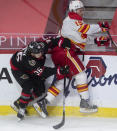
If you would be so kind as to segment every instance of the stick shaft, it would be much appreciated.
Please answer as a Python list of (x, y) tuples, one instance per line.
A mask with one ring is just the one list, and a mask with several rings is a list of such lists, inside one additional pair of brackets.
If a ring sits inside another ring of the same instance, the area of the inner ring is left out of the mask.
[(113, 41), (110, 33), (108, 29), (107, 32), (107, 33), (110, 39), (112, 44), (115, 45)]

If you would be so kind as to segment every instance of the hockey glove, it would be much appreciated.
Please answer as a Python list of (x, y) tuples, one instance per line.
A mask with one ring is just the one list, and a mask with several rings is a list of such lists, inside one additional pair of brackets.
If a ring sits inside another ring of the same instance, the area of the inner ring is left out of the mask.
[(56, 75), (58, 80), (63, 79), (65, 77), (63, 76), (69, 74), (69, 66), (67, 65), (63, 67), (58, 67), (57, 70), (57, 75)]
[(106, 20), (105, 22), (98, 22), (98, 23), (102, 30), (102, 32), (106, 32), (109, 28), (110, 30), (109, 24)]
[(58, 42), (58, 46), (63, 48), (67, 48), (70, 49), (71, 47), (71, 41), (67, 38), (60, 37), (59, 41)]
[(97, 46), (109, 46), (110, 42), (110, 39), (108, 37), (102, 36), (100, 37), (96, 37), (94, 40), (95, 44), (97, 44)]
[(60, 72), (62, 75), (66, 75), (69, 74), (69, 66), (67, 65), (63, 67), (60, 67)]

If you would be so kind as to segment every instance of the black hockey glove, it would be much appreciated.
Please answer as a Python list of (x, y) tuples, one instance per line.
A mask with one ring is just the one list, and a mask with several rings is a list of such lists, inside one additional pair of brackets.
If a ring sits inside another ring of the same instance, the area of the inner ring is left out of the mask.
[(66, 75), (69, 74), (69, 66), (67, 65), (63, 67), (60, 67), (60, 72), (62, 75)]
[(69, 70), (69, 66), (67, 65), (63, 67), (58, 66), (60, 67), (57, 68), (57, 72), (56, 76), (57, 80), (59, 80), (64, 78), (64, 75), (68, 75), (70, 71)]
[(66, 48), (70, 49), (71, 47), (71, 41), (69, 39), (65, 38), (64, 39), (64, 40), (61, 46), (64, 48)]

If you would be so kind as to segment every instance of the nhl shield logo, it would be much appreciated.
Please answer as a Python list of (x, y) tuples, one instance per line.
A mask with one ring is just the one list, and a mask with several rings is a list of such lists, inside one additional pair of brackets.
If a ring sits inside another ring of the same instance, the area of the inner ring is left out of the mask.
[(35, 60), (29, 60), (29, 65), (34, 66), (35, 66), (36, 62)]

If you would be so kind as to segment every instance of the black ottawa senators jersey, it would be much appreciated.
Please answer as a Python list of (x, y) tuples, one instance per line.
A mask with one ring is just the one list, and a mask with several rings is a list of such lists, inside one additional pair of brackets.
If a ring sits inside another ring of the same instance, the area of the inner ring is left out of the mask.
[(54, 74), (56, 74), (57, 70), (58, 69), (44, 66), (46, 57), (45, 56), (44, 54), (41, 58), (38, 59), (26, 53), (27, 48), (25, 48), (15, 53), (12, 57), (10, 63), (12, 71), (13, 70), (20, 71), (29, 75), (32, 77), (39, 77), (43, 79), (45, 79), (50, 76)]

